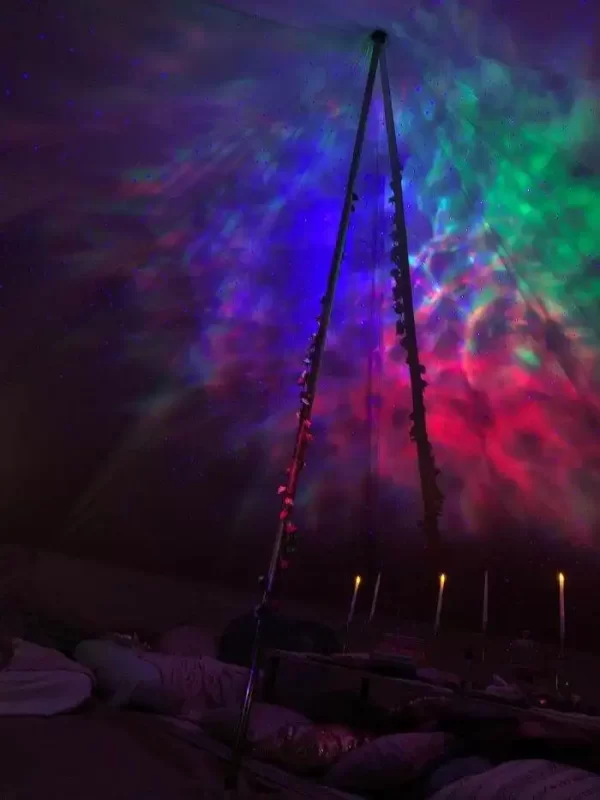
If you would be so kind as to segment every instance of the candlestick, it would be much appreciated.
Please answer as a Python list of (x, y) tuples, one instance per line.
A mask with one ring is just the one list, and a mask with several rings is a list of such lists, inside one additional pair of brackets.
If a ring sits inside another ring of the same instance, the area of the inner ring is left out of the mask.
[(360, 575), (356, 575), (354, 582), (354, 589), (347, 619), (347, 627), (351, 624), (354, 616), (357, 597), (358, 591), (362, 580)]
[(368, 621), (371, 623), (374, 617), (377, 604), (381, 581), (382, 574), (380, 570), (377, 576), (371, 607)]
[(560, 652), (561, 658), (564, 654), (566, 629), (565, 614), (565, 577), (563, 573), (559, 571), (558, 575), (559, 595), (559, 616), (560, 638)]
[(435, 620), (434, 627), (434, 635), (437, 636), (439, 630), (443, 601), (444, 591), (446, 580), (446, 576), (443, 572), (439, 577), (439, 586), (437, 603)]
[(489, 588), (489, 580), (488, 571), (486, 570), (484, 574), (483, 602), (482, 617), (482, 631), (485, 635), (487, 631), (488, 621), (488, 610)]

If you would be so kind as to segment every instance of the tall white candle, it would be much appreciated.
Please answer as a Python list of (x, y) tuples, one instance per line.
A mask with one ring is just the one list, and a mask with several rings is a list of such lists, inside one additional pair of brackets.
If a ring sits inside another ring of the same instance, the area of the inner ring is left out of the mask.
[(374, 617), (377, 605), (379, 592), (380, 588), (382, 574), (380, 570), (377, 576), (371, 607), (368, 621), (371, 623)]
[(444, 591), (446, 580), (446, 576), (443, 572), (439, 577), (439, 586), (437, 602), (435, 621), (434, 626), (434, 635), (437, 635), (439, 630), (443, 601)]
[(482, 631), (484, 634), (487, 632), (488, 620), (488, 610), (489, 588), (489, 580), (488, 571), (486, 570), (484, 574), (483, 600), (482, 617)]
[(353, 619), (355, 611), (357, 596), (358, 592), (361, 582), (361, 575), (356, 575), (354, 582), (354, 589), (351, 602), (346, 624), (349, 626)]
[(560, 652), (562, 656), (564, 654), (566, 630), (565, 613), (565, 577), (563, 573), (559, 571), (558, 575), (559, 595), (559, 615), (560, 637)]

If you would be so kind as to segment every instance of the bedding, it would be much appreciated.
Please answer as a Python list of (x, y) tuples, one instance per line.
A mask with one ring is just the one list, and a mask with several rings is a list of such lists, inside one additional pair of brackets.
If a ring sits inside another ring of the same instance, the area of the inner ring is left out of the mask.
[(140, 657), (143, 662), (158, 669), (162, 687), (173, 695), (185, 701), (187, 712), (199, 716), (206, 710), (220, 707), (241, 705), (247, 685), (248, 670), (231, 664), (225, 664), (211, 657), (176, 656), (155, 652), (141, 652)]
[(224, 664), (210, 657), (179, 656), (151, 651), (141, 647), (126, 646), (111, 639), (82, 641), (75, 649), (76, 660), (95, 672), (99, 688), (109, 699), (113, 706), (120, 707), (130, 704), (160, 713), (179, 711), (191, 718), (199, 718), (206, 710), (223, 706), (240, 704), (246, 687), (248, 670), (232, 665)]
[[(190, 723), (175, 723), (153, 715), (131, 712), (104, 711), (76, 714), (47, 719), (39, 718), (0, 719), (0, 747), (4, 756), (0, 773), (0, 797), (17, 800), (108, 800), (223, 800), (223, 789), (229, 749), (212, 741), (192, 726), (187, 730), (177, 726)], [(247, 761), (241, 773), (239, 800), (349, 800), (348, 796), (292, 778), (274, 767)]]
[(421, 777), (437, 763), (449, 755), (455, 742), (451, 737), (439, 732), (431, 733), (403, 733), (380, 737), (342, 756), (326, 775), (325, 783), (330, 786), (360, 793), (385, 792), (397, 790)]
[(214, 795), (199, 793), (199, 782), (190, 778), (177, 754), (168, 748), (168, 742), (152, 724), (152, 717), (103, 714), (70, 715), (48, 719), (36, 718), (0, 719), (0, 746), (3, 755), (0, 776), (0, 797), (24, 800), (131, 800), (138, 797), (147, 800), (195, 800), (199, 797), (215, 797), (219, 779), (218, 769), (205, 762), (198, 765), (196, 776), (204, 769), (204, 781), (208, 789), (213, 785)]
[(492, 769), (494, 765), (490, 760), (476, 756), (468, 756), (464, 757), (453, 758), (443, 763), (431, 772), (427, 778), (424, 785), (424, 793), (427, 797), (461, 779), (481, 774)]
[[(250, 789), (250, 798), (254, 799), (257, 790), (263, 798), (263, 793), (274, 800), (302, 800), (363, 800), (357, 796), (301, 777), (292, 775), (278, 766), (247, 757), (242, 762), (240, 799), (245, 798)], [(192, 748), (206, 754), (210, 753), (224, 764), (228, 764), (231, 754), (230, 747), (214, 739), (201, 729), (184, 720), (167, 720), (169, 732), (172, 736), (189, 744)]]
[(475, 776), (468, 777), (452, 783), (432, 796), (431, 800), (508, 800), (536, 800), (540, 798), (547, 800), (590, 800), (600, 798), (600, 777), (587, 771), (544, 760), (522, 760), (508, 762)]
[(15, 640), (12, 658), (0, 673), (0, 716), (19, 716), (38, 715), (47, 717), (77, 709), (91, 697), (95, 679), (91, 671), (69, 659), (57, 651), (20, 640)]
[[(198, 797), (221, 800), (231, 750), (188, 721), (126, 711), (116, 712), (104, 707), (99, 710), (46, 719), (40, 717), (0, 719), (0, 744), (4, 758), (0, 778), (0, 797), (34, 800), (41, 797), (64, 800), (130, 800), (141, 796), (146, 800), (186, 800)], [(445, 734), (409, 734), (382, 737), (340, 757), (337, 763), (327, 774), (326, 785), (292, 775), (275, 764), (262, 762), (253, 757), (244, 759), (240, 780), (239, 800), (341, 800), (369, 796), (385, 791), (392, 796), (411, 796), (415, 788), (431, 800), (495, 800), (530, 800), (540, 792), (550, 800), (579, 800), (584, 797), (600, 797), (600, 777), (586, 770), (541, 759), (515, 760), (493, 768), (486, 758), (469, 755)], [(555, 732), (522, 723), (519, 736), (546, 742)], [(282, 719), (268, 711), (269, 730)]]

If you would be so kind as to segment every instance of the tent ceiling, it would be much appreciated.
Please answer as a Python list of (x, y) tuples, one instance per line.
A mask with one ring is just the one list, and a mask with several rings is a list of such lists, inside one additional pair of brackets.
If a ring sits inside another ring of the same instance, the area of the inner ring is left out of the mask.
[[(332, 248), (366, 68), (365, 40), (375, 25), (390, 31), (389, 55), (399, 136), (406, 165), (406, 205), (422, 351), (430, 376), (430, 427), (447, 495), (445, 530), (451, 543), (488, 542), (502, 551), (507, 529), (517, 542), (537, 537), (579, 547), (596, 545), (600, 454), (598, 272), (599, 236), (597, 4), (564, 2), (550, 12), (541, 0), (490, 2), (291, 2), (164, 3), (66, 0), (62, 4), (6, 0), (1, 16), (0, 368), (2, 372), (0, 507), (8, 537), (188, 571), (245, 563), (248, 552), (264, 557), (278, 506), (274, 492), (289, 455), (297, 400), (293, 381), (317, 312)], [(315, 442), (299, 497), (305, 558), (352, 560), (373, 529), (381, 557), (396, 558), (407, 542), (415, 542), (419, 507), (414, 453), (407, 435), (410, 392), (395, 342), (385, 253), (390, 227), (381, 102), (375, 97), (358, 192), (361, 198), (349, 241), (317, 410)]]

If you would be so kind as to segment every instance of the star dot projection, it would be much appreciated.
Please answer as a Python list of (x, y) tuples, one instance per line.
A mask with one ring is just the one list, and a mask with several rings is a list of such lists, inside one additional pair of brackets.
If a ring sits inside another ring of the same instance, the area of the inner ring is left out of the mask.
[[(127, 426), (67, 508), (67, 530), (80, 536), (100, 514), (107, 530), (143, 529), (146, 524), (132, 497), (131, 476), (153, 461), (171, 465), (159, 488), (166, 518), (170, 506), (185, 507), (190, 528), (207, 528), (239, 547), (276, 523), (276, 489), (288, 459), (297, 412), (296, 373), (317, 315), (333, 247), (367, 63), (363, 35), (343, 24), (307, 30), (217, 8), (182, 2), (146, 10), (69, 2), (57, 6), (14, 3), (13, 27), (28, 34), (21, 52), (6, 44), (3, 136), (9, 154), (0, 209), (2, 224), (44, 208), (38, 234), (53, 262), (43, 280), (56, 282), (57, 316), (86, 289), (113, 281), (122, 288), (115, 306), (123, 317), (111, 356), (127, 369), (152, 376), (131, 398), (106, 395), (103, 407), (128, 416)], [(596, 171), (597, 87), (577, 56), (579, 28), (554, 47), (554, 65), (534, 63), (498, 19), (448, 3), (399, 17), (384, 9), (377, 23), (389, 32), (388, 60), (404, 175), (404, 196), (420, 356), (427, 370), (427, 425), (446, 499), (441, 531), (447, 542), (490, 540), (498, 529), (546, 531), (549, 540), (588, 547), (596, 545), (600, 483), (599, 330), (600, 180)], [(375, 93), (353, 215), (314, 414), (315, 442), (298, 491), (297, 513), (309, 538), (337, 528), (354, 538), (367, 479), (371, 486), (369, 527), (383, 545), (400, 537), (416, 537), (420, 510), (415, 449), (409, 438), (410, 391), (404, 353), (398, 343), (390, 279), (393, 218), (381, 98)], [(60, 333), (74, 353), (83, 346), (83, 319)]]

